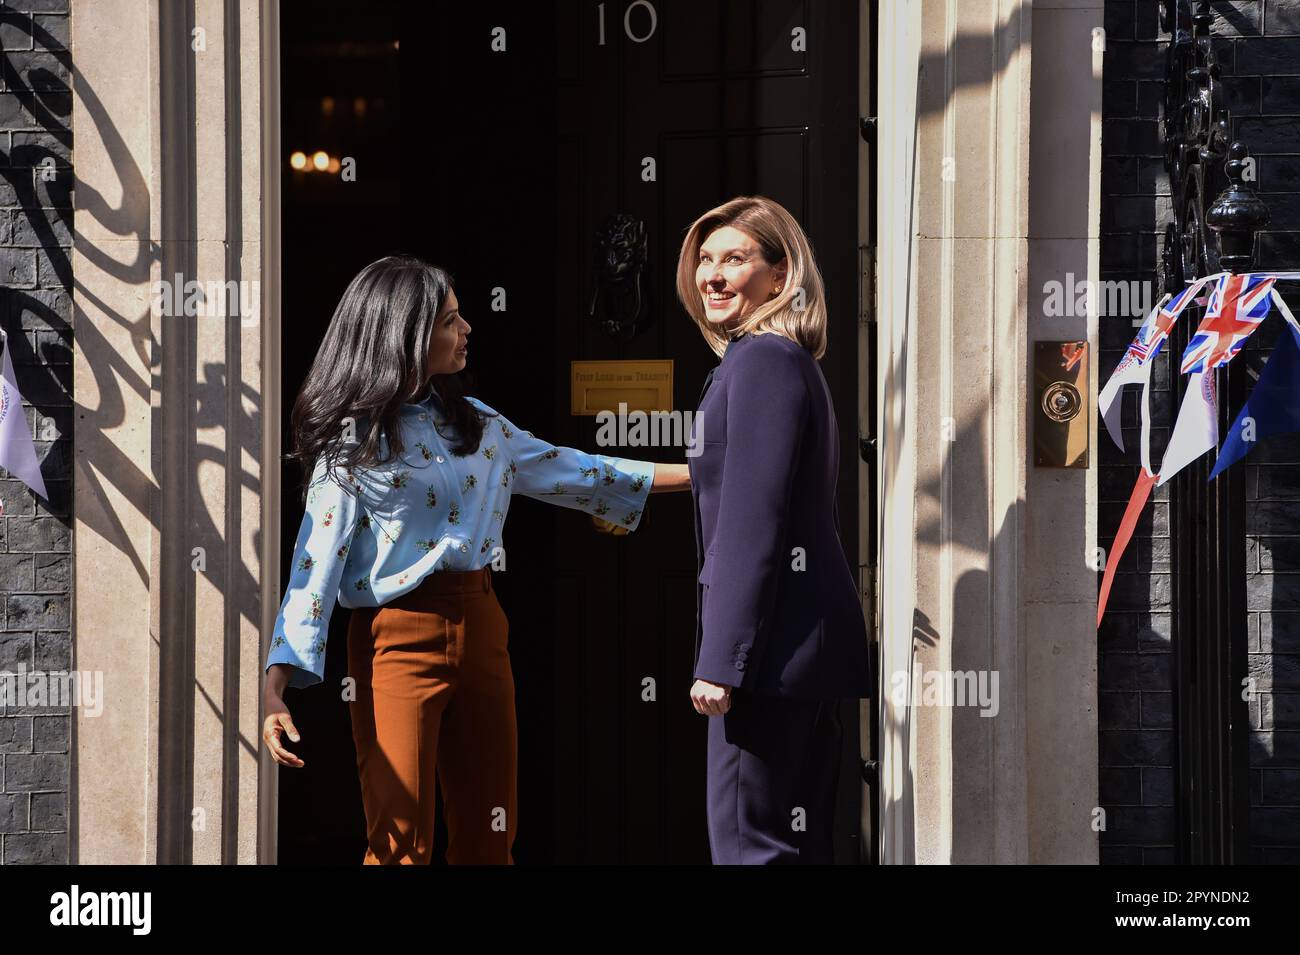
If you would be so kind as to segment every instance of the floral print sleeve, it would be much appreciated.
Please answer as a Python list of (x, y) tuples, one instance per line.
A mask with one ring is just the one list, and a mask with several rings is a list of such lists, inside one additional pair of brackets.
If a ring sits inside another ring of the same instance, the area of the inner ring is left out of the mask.
[(292, 560), (290, 581), (275, 623), (266, 667), (283, 662), (294, 666), (288, 686), (305, 687), (322, 682), (329, 620), (336, 601), (352, 538), (361, 510), (358, 494), (360, 487), (351, 473), (337, 470), (327, 476), (323, 457), (317, 461), (307, 493), (306, 510), (296, 542)]
[(498, 412), (488, 425), (507, 457), (508, 465), (503, 477), (510, 482), (511, 492), (588, 513), (634, 531), (639, 524), (653, 480), (655, 464), (650, 462), (593, 454), (569, 447), (555, 446), (520, 429)]

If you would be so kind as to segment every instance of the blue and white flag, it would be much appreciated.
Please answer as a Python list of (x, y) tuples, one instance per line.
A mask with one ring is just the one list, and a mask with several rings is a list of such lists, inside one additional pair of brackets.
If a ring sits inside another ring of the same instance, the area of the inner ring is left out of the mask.
[(1249, 453), (1257, 442), (1269, 437), (1300, 431), (1300, 332), (1288, 322), (1285, 332), (1279, 339), (1249, 397), (1229, 430), (1209, 479), (1213, 480), (1222, 471)]

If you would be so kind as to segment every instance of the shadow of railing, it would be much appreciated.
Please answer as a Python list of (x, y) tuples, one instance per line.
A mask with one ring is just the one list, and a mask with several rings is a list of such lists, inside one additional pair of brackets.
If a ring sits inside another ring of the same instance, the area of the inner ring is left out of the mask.
[[(33, 16), (5, 18), (6, 30), (26, 29), (33, 49), (0, 51), (5, 90), (21, 113), (8, 157), (0, 157), (0, 192), (11, 189), (15, 229), (36, 264), (0, 293), (20, 389), (41, 418), (54, 418), (60, 426), (48, 442), (35, 430), (47, 486), (69, 488), (61, 521), (89, 541), (95, 567), (81, 566), (79, 574), (129, 575), (123, 590), (161, 594), (157, 619), (146, 606), (112, 610), (148, 622), (153, 642), (157, 674), (129, 659), (113, 659), (116, 698), (144, 686), (153, 702), (125, 704), (156, 724), (156, 765), (146, 803), (156, 806), (156, 862), (189, 862), (194, 857), (195, 762), (219, 760), (219, 805), (203, 806), (210, 818), (220, 815), (221, 859), (233, 862), (243, 839), (236, 817), (247, 813), (240, 771), (260, 758), (255, 720), (247, 724), (240, 692), (243, 633), (260, 627), (258, 561), (244, 555), (263, 551), (261, 527), (244, 534), (240, 503), (261, 494), (263, 396), (256, 381), (240, 381), (242, 318), (156, 314), (151, 294), (154, 274), (179, 261), (185, 279), (196, 275), (197, 153), (192, 132), (199, 112), (188, 21), (167, 3), (159, 19), (162, 79), (125, 67), (120, 84), (104, 91), (75, 67), (72, 53)], [(164, 102), (160, 120), (164, 170), (145, 172), (139, 138), (122, 134), (123, 95), (144, 96), (143, 83)], [(76, 346), (69, 373), (32, 349), (21, 328), (49, 327)], [(69, 859), (78, 862), (78, 720), (71, 721)], [(196, 725), (221, 725), (220, 752), (196, 753)], [(71, 129), (75, 107), (79, 143), (88, 151), (87, 180), (76, 175)], [(237, 271), (244, 251), (237, 240), (212, 271)], [(241, 78), (237, 52), (226, 52), (227, 96)], [(196, 634), (220, 639), (219, 662), (196, 644)], [(203, 545), (209, 556), (205, 569), (193, 570), (191, 548)], [(222, 358), (195, 346), (220, 338)], [(238, 135), (226, 135), (235, 160), (242, 163)], [(70, 619), (73, 646), (89, 637)], [(238, 36), (238, 14), (227, 12), (225, 26)], [(100, 661), (113, 647), (96, 644), (90, 657)], [(224, 212), (240, 214), (239, 189)], [(139, 752), (122, 753), (134, 773)], [(221, 674), (217, 682), (199, 677), (204, 672)], [(100, 583), (95, 600), (113, 588)]]

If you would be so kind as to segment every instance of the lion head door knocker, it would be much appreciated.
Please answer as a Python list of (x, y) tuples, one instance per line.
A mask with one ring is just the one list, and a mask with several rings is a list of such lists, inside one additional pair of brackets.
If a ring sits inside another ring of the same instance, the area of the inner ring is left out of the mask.
[(607, 334), (618, 339), (630, 339), (646, 330), (652, 322), (650, 287), (651, 288), (646, 229), (642, 221), (631, 214), (618, 213), (610, 216), (596, 232), (594, 251), (595, 283), (589, 313)]

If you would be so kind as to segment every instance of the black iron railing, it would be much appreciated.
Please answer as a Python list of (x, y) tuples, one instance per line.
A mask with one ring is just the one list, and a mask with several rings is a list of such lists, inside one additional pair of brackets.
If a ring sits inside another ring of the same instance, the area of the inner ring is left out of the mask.
[[(1245, 467), (1229, 468), (1208, 484), (1215, 456), (1211, 453), (1190, 464), (1170, 481), (1169, 504), (1171, 547), (1176, 799), (1176, 855), (1178, 863), (1238, 863), (1247, 861), (1249, 789), (1248, 764), (1248, 707), (1241, 690), (1247, 671)], [(1161, 26), (1170, 33), (1163, 135), (1174, 217), (1165, 232), (1160, 275), (1163, 291), (1181, 290), (1190, 279), (1223, 271), (1248, 272), (1253, 265), (1256, 233), (1268, 220), (1268, 211), (1251, 186), (1254, 171), (1244, 144), (1231, 140), (1232, 127), (1211, 35), (1213, 17), (1208, 0), (1162, 0)], [(1246, 364), (1240, 360), (1217, 370), (1219, 434), (1225, 436), (1246, 395)], [(1191, 308), (1171, 334), (1167, 349), (1176, 415), (1189, 380), (1178, 372), (1179, 359), (1200, 318)]]

